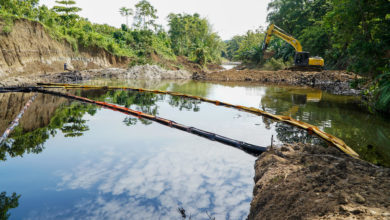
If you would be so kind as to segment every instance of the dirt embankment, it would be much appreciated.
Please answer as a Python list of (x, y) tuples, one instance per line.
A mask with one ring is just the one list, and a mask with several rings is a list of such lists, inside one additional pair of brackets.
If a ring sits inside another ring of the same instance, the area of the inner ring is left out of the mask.
[[(78, 52), (73, 51), (71, 45), (65, 41), (58, 41), (52, 38), (40, 23), (21, 19), (22, 20), (16, 20), (10, 34), (0, 34), (0, 81), (6, 77), (18, 76), (35, 74), (39, 75), (63, 71), (64, 63), (68, 63), (70, 67), (80, 70), (95, 68), (105, 68), (115, 66), (121, 66), (126, 65), (128, 58), (115, 56), (101, 48), (79, 48)], [(0, 21), (0, 30), (2, 25)]]
[(256, 172), (255, 177), (254, 195), (251, 205), (249, 219), (390, 219), (390, 169), (375, 166), (366, 162), (355, 159), (345, 155), (334, 148), (330, 148), (300, 145), (288, 145), (276, 150), (271, 150), (261, 155), (256, 162), (255, 168)]
[(303, 72), (286, 70), (274, 71), (253, 70), (249, 69), (241, 70), (232, 69), (232, 70), (221, 71), (208, 73), (204, 72), (195, 74), (193, 78), (197, 80), (220, 81), (242, 81), (266, 83), (286, 85), (307, 86), (317, 88), (334, 94), (357, 95), (361, 91), (350, 88), (350, 83), (360, 77), (355, 74), (344, 71), (337, 71), (325, 70), (321, 72)]

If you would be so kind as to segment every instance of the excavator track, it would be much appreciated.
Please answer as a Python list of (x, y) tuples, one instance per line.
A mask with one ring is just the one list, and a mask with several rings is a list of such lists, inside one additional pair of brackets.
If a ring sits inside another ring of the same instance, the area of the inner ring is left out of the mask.
[(323, 67), (319, 66), (292, 66), (294, 67), (285, 68), (288, 70), (296, 71), (309, 72), (321, 72), (323, 69)]

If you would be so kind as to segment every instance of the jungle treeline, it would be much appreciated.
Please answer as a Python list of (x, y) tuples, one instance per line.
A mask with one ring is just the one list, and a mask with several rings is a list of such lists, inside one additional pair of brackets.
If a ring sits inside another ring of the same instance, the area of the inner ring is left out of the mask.
[[(76, 52), (81, 47), (87, 48), (96, 46), (104, 49), (116, 55), (122, 56), (133, 57), (132, 65), (139, 64), (145, 64), (151, 62), (150, 55), (155, 54), (163, 59), (170, 60), (175, 60), (178, 55), (187, 57), (203, 66), (208, 63), (220, 63), (221, 51), (224, 45), (221, 39), (212, 29), (208, 21), (197, 14), (171, 14), (167, 17), (169, 24), (169, 29), (167, 32), (161, 25), (156, 23), (157, 17), (157, 10), (146, 0), (140, 0), (132, 7), (135, 9), (123, 7), (118, 9), (118, 13), (125, 17), (124, 21), (120, 29), (106, 24), (95, 24), (77, 14), (83, 9), (77, 7), (77, 2), (72, 0), (57, 0), (56, 5), (52, 8), (39, 4), (39, 0), (0, 0), (0, 34), (6, 35), (12, 31), (13, 26), (15, 19), (26, 19), (38, 22), (44, 25), (53, 38), (60, 40), (67, 40)], [(129, 25), (129, 16), (133, 22)]]

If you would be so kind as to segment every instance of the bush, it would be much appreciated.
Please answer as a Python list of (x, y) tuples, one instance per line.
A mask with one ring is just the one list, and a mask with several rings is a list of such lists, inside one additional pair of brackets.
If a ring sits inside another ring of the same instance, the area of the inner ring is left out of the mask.
[(375, 98), (376, 96), (375, 108), (380, 111), (386, 112), (390, 112), (390, 71), (387, 71), (381, 75), (377, 78), (378, 82), (378, 86), (374, 93)]
[(278, 59), (270, 58), (272, 59), (267, 60), (263, 66), (263, 68), (261, 69), (267, 70), (271, 70), (275, 71), (284, 69), (291, 66), (292, 65), (292, 61), (283, 62), (283, 60), (282, 58)]

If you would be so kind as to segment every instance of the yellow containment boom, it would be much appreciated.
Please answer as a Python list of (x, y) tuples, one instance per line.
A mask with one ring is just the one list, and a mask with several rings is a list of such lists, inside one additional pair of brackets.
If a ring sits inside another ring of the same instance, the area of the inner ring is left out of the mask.
[(261, 110), (256, 108), (250, 107), (241, 106), (215, 100), (211, 100), (206, 98), (197, 96), (189, 95), (181, 93), (169, 91), (153, 90), (140, 88), (126, 87), (97, 86), (84, 85), (74, 84), (50, 83), (37, 83), (42, 88), (55, 88), (62, 87), (66, 89), (109, 89), (114, 90), (116, 89), (129, 90), (141, 92), (149, 92), (159, 94), (167, 94), (172, 96), (176, 96), (188, 98), (202, 101), (215, 104), (215, 105), (238, 109), (247, 112), (268, 117), (277, 120), (287, 123), (292, 125), (306, 130), (310, 133), (314, 133), (321, 138), (339, 149), (345, 153), (355, 158), (359, 158), (359, 155), (352, 149), (348, 146), (340, 139), (321, 130), (316, 126), (300, 121), (294, 119), (289, 116), (275, 115)]

